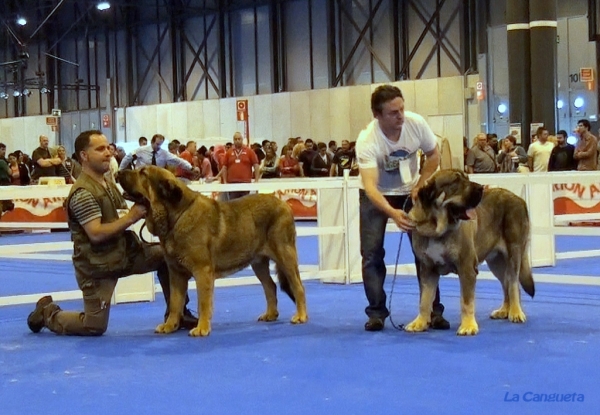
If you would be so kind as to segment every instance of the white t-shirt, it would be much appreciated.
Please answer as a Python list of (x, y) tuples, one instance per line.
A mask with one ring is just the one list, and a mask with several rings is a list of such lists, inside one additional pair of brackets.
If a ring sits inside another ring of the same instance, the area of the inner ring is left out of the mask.
[(359, 135), (356, 144), (356, 158), (360, 169), (378, 168), (379, 172), (378, 189), (385, 195), (403, 195), (408, 194), (417, 182), (419, 177), (418, 170), (418, 149), (426, 153), (435, 149), (437, 142), (435, 135), (423, 117), (413, 112), (405, 111), (405, 117), (400, 139), (396, 142), (390, 141), (381, 130), (378, 120), (374, 119)]
[(528, 157), (532, 157), (533, 161), (533, 172), (547, 172), (548, 170), (549, 159), (555, 144), (547, 140), (545, 144), (541, 144), (538, 140), (530, 145), (527, 153)]

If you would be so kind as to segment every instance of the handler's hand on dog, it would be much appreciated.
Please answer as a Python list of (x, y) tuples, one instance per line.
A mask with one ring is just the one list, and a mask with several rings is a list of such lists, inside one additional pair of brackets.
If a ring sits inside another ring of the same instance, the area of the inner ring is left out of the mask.
[(406, 232), (410, 232), (415, 228), (415, 224), (403, 210), (396, 210), (394, 216), (393, 214), (392, 219), (400, 229)]
[(135, 203), (131, 208), (129, 212), (130, 217), (136, 222), (147, 215), (147, 210), (145, 206)]

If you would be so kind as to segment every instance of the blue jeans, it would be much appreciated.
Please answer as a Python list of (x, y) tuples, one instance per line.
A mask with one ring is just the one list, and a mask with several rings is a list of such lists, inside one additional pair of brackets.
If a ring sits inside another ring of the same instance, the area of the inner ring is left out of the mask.
[[(367, 196), (364, 190), (360, 190), (359, 198), (360, 216), (360, 238), (362, 262), (362, 275), (365, 292), (369, 303), (365, 310), (368, 317), (384, 319), (390, 315), (386, 305), (386, 294), (384, 288), (386, 273), (386, 266), (384, 260), (385, 254), (384, 245), (385, 229), (389, 219), (387, 215), (376, 207)], [(409, 194), (401, 196), (386, 196), (387, 200), (394, 209), (402, 209), (409, 212), (412, 207), (412, 201)], [(439, 288), (437, 288), (436, 295), (433, 305), (433, 314), (442, 314), (445, 308), (440, 302)], [(415, 261), (418, 279), (420, 280), (420, 264), (416, 256)], [(412, 235), (408, 233), (409, 240), (412, 248)]]

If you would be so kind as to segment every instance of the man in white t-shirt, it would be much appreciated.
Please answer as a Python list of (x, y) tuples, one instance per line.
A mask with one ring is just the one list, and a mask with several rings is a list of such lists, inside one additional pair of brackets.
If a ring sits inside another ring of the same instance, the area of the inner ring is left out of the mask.
[[(371, 108), (375, 118), (360, 134), (356, 143), (356, 157), (362, 181), (359, 200), (360, 206), (360, 237), (362, 261), (362, 274), (365, 291), (369, 304), (365, 311), (369, 318), (365, 325), (366, 331), (378, 331), (384, 329), (384, 321), (390, 315), (386, 305), (386, 294), (384, 288), (386, 273), (384, 244), (385, 228), (390, 217), (400, 229), (408, 233), (410, 241), (414, 224), (409, 218), (407, 213), (412, 207), (412, 200), (416, 197), (418, 190), (439, 166), (440, 158), (435, 135), (422, 116), (404, 110), (404, 101), (401, 91), (396, 87), (389, 85), (382, 85), (374, 91), (371, 98)], [(438, 329), (449, 329), (449, 324), (442, 316), (444, 308), (440, 301), (438, 288), (433, 306), (431, 326)], [(425, 154), (426, 158), (419, 177), (417, 152), (420, 148)], [(415, 259), (418, 278), (419, 276), (419, 262)]]
[(536, 133), (536, 141), (530, 145), (527, 153), (528, 157), (528, 166), (531, 172), (547, 172), (550, 158), (554, 145), (552, 142), (548, 141), (548, 136), (549, 134), (547, 129), (543, 127), (539, 127)]

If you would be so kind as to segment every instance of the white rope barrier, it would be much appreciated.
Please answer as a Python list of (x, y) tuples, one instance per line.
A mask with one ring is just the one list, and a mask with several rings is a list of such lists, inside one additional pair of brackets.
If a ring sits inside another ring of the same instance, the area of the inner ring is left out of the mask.
[[(263, 193), (274, 193), (287, 191), (316, 192), (317, 212), (317, 226), (297, 226), (297, 237), (318, 236), (319, 265), (301, 265), (301, 275), (304, 280), (315, 279), (325, 282), (348, 283), (361, 281), (358, 215), (358, 198), (359, 182), (357, 178), (347, 178), (291, 179), (274, 179), (248, 184), (191, 183), (189, 188), (210, 196), (215, 193), (234, 191), (255, 191)], [(554, 266), (557, 259), (589, 258), (600, 255), (600, 250), (555, 253), (554, 235), (584, 236), (600, 236), (600, 227), (588, 226), (559, 226), (576, 222), (600, 221), (600, 213), (554, 215), (553, 191), (568, 183), (576, 192), (598, 192), (598, 203), (600, 203), (600, 172), (565, 172), (518, 174), (491, 174), (471, 175), (471, 180), (487, 186), (507, 188), (525, 199), (530, 211), (531, 225), (531, 239), (530, 256), (533, 267)], [(0, 258), (35, 259), (69, 261), (72, 242), (56, 242), (0, 246)], [(16, 186), (0, 187), (0, 200), (18, 199), (65, 198), (70, 190), (70, 185), (57, 186)], [(596, 285), (600, 282), (593, 277), (565, 275), (557, 276), (536, 273), (536, 280), (543, 282)], [(40, 223), (0, 222), (0, 227), (15, 229), (65, 229), (66, 223), (48, 222)], [(0, 297), (0, 306), (5, 305), (35, 302), (43, 293)], [(257, 280), (252, 276), (234, 276), (217, 281), (217, 286), (256, 284)], [(81, 298), (80, 291), (51, 293), (58, 299), (68, 299)], [(408, 275), (414, 275), (414, 264), (400, 264), (399, 272)], [(140, 301), (126, 289), (120, 293), (123, 301)], [(391, 222), (385, 229), (389, 232), (398, 232), (397, 227)], [(152, 276), (152, 297), (157, 290)], [(68, 251), (60, 254), (48, 254), (54, 251)], [(492, 278), (483, 271), (482, 276)], [(190, 288), (195, 288), (192, 281)]]

